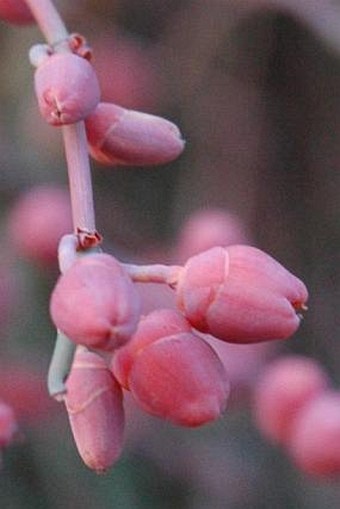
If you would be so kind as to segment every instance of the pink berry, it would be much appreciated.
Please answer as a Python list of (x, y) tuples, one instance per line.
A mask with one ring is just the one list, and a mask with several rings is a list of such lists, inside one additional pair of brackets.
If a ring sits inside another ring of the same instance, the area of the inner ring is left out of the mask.
[(212, 348), (200, 338), (191, 333), (184, 332), (165, 337), (150, 344), (140, 351), (134, 360), (129, 375), (129, 388), (137, 403), (147, 412), (180, 425), (194, 427), (202, 425), (217, 419), (225, 409), (230, 390), (230, 384), (222, 364)]
[(82, 257), (76, 260), (73, 264), (59, 279), (52, 294), (50, 306), (50, 311), (53, 322), (61, 331), (73, 341), (91, 347), (109, 350), (122, 345), (129, 339), (136, 329), (139, 317), (140, 302), (134, 285), (129, 277), (117, 260), (110, 255), (101, 253)]
[(65, 401), (71, 427), (78, 451), (85, 464), (98, 473), (104, 472), (116, 462), (121, 453), (123, 440), (124, 414), (122, 403), (122, 390), (107, 367), (105, 361), (100, 356), (86, 350), (78, 349), (75, 358), (70, 374), (67, 380), (67, 390)]
[(69, 193), (62, 188), (52, 185), (40, 185), (32, 188), (21, 195), (14, 204), (9, 214), (8, 221), (8, 234), (13, 245), (20, 255), (32, 261), (45, 265), (56, 264), (57, 260), (57, 251), (59, 241), (64, 234), (72, 231), (72, 217)]
[(157, 340), (183, 332), (190, 332), (191, 328), (189, 324), (179, 312), (171, 309), (158, 309), (141, 318), (139, 322), (137, 330), (129, 342), (123, 347), (114, 352), (112, 360), (112, 369), (115, 376), (121, 385), (125, 388), (129, 389), (129, 375), (134, 361), (143, 349)]
[(288, 450), (296, 466), (311, 476), (332, 478), (340, 476), (340, 395), (339, 391), (327, 391), (310, 400), (308, 404), (300, 411), (295, 420), (291, 431), (291, 435), (287, 444)]
[(21, 25), (32, 23), (35, 21), (30, 10), (26, 4), (24, 0), (0, 0), (0, 18), (10, 23)]
[(180, 262), (184, 262), (190, 257), (204, 251), (216, 246), (225, 246), (244, 243), (247, 241), (247, 235), (240, 219), (235, 215), (222, 209), (216, 208), (208, 208), (206, 209), (200, 209), (191, 214), (181, 227), (176, 248), (176, 257)]
[(313, 399), (326, 390), (329, 382), (327, 375), (316, 361), (302, 356), (292, 355), (273, 361), (264, 371), (255, 385), (253, 404), (253, 413), (256, 424), (265, 437), (275, 443), (285, 444), (291, 435), (291, 431), (303, 408)]
[(13, 439), (14, 436), (17, 431), (17, 424), (14, 412), (12, 408), (8, 405), (2, 401), (0, 401), (0, 448), (2, 448), (9, 445)]
[(274, 339), (287, 338), (296, 331), (300, 323), (300, 318), (295, 311), (303, 308), (308, 297), (305, 285), (271, 257), (258, 249), (248, 246), (237, 245), (224, 248), (216, 247), (190, 258), (180, 274), (177, 289), (177, 304), (194, 328), (230, 342), (248, 343)]
[(90, 152), (93, 158), (104, 164), (115, 165), (154, 165), (167, 163), (178, 157), (184, 149), (184, 143), (179, 130), (175, 124), (163, 118), (148, 114), (122, 108), (114, 104), (106, 103), (100, 103), (93, 113), (86, 120), (86, 128)]
[(98, 104), (100, 96), (100, 91), (98, 81), (92, 66), (87, 60), (71, 53), (54, 54), (44, 60), (35, 73), (35, 89), (41, 114), (47, 122), (53, 125), (60, 125), (71, 124), (84, 119)]

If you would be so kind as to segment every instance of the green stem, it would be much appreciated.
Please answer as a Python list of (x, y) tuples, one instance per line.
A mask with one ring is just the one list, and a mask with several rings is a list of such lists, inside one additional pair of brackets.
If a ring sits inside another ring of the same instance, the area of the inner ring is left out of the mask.
[(70, 372), (73, 360), (76, 345), (67, 338), (62, 332), (58, 331), (57, 337), (54, 350), (50, 364), (48, 374), (48, 378), (47, 382), (49, 394), (58, 401), (62, 401), (67, 391), (65, 383)]

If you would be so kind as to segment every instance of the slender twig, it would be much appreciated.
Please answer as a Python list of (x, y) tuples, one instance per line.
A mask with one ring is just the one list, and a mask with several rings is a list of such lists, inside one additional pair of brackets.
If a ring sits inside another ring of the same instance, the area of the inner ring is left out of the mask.
[(64, 23), (58, 12), (50, 0), (25, 0), (25, 1), (32, 13), (41, 31), (45, 37), (48, 43), (52, 45), (68, 37), (68, 32)]
[[(95, 224), (95, 218), (91, 177), (84, 121), (71, 125), (62, 127), (68, 171), (74, 231), (78, 236), (80, 247), (84, 249), (93, 247), (100, 242), (100, 236), (96, 233)], [(51, 361), (48, 378), (48, 385), (51, 395), (58, 399), (66, 390), (64, 385), (71, 366), (75, 348), (71, 341), (61, 333), (58, 333), (54, 352)], [(53, 46), (67, 39), (69, 35), (64, 22), (50, 0), (25, 0), (48, 43)], [(63, 273), (64, 268), (62, 260), (59, 267)], [(63, 45), (63, 51), (67, 51), (67, 45)]]
[(157, 283), (166, 284), (172, 287), (176, 285), (178, 280), (179, 275), (183, 267), (174, 265), (169, 266), (160, 264), (146, 265), (135, 265), (126, 263), (128, 264), (121, 264), (134, 282)]
[(47, 383), (49, 394), (58, 401), (62, 401), (67, 391), (65, 383), (70, 372), (76, 347), (77, 346), (66, 337), (62, 332), (58, 331), (53, 354), (49, 367)]

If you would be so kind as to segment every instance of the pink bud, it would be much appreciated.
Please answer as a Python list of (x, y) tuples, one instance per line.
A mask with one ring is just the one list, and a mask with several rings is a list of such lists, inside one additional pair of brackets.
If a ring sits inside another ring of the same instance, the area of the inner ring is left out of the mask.
[(116, 105), (108, 103), (100, 103), (96, 109), (86, 120), (86, 128), (90, 151), (92, 157), (103, 164), (130, 165), (154, 165), (167, 163), (178, 157), (184, 148), (184, 142), (176, 125), (160, 117), (122, 108)]
[(328, 391), (313, 399), (301, 410), (297, 417), (293, 426), (288, 444), (288, 450), (297, 467), (301, 469), (308, 474), (317, 477), (339, 478), (340, 474), (340, 395), (339, 391)]
[(211, 347), (200, 338), (188, 332), (184, 332), (165, 337), (150, 344), (140, 351), (134, 360), (129, 375), (129, 387), (136, 401), (145, 411), (183, 426), (194, 427), (216, 420), (225, 409), (230, 390), (230, 384), (223, 366), (219, 359)]
[(0, 401), (0, 449), (10, 444), (14, 436), (17, 431), (17, 424), (15, 416), (13, 411), (11, 407), (2, 401)]
[(11, 242), (20, 255), (27, 258), (32, 261), (45, 265), (56, 264), (57, 260), (57, 250), (59, 241), (64, 234), (72, 230), (72, 217), (69, 193), (65, 190), (56, 186), (50, 185), (40, 185), (32, 188), (21, 195), (14, 204), (9, 214), (8, 221), (8, 231)]
[(21, 25), (32, 23), (35, 21), (30, 10), (26, 4), (24, 0), (0, 0), (0, 18), (10, 23)]
[(54, 54), (44, 60), (35, 73), (35, 89), (41, 114), (47, 122), (53, 125), (60, 125), (71, 124), (84, 119), (96, 106), (99, 102), (100, 94), (99, 86), (97, 78), (92, 66), (87, 60), (71, 53)]
[(77, 349), (71, 372), (67, 380), (67, 391), (65, 402), (74, 438), (80, 455), (87, 466), (99, 473), (106, 471), (120, 457), (123, 441), (124, 413), (122, 403), (122, 390), (106, 366), (104, 359), (92, 352), (81, 349)]
[(141, 318), (139, 322), (137, 330), (131, 339), (125, 346), (114, 352), (112, 360), (112, 370), (119, 383), (125, 388), (129, 389), (129, 376), (133, 362), (142, 350), (149, 345), (157, 340), (183, 332), (190, 332), (191, 328), (189, 324), (179, 312), (171, 309), (158, 309)]
[(116, 259), (110, 255), (99, 253), (78, 258), (69, 269), (60, 277), (52, 294), (50, 308), (51, 317), (57, 327), (73, 341), (90, 347), (108, 350), (120, 346), (128, 340), (135, 330), (139, 319), (140, 302), (134, 284)]
[(177, 304), (193, 326), (200, 331), (209, 333), (224, 341), (244, 343), (286, 338), (293, 334), (299, 326), (300, 318), (296, 312), (304, 308), (308, 295), (305, 285), (271, 257), (258, 249), (248, 246), (237, 245), (224, 248), (216, 247), (190, 258), (180, 274), (177, 289)]
[(255, 386), (253, 408), (254, 419), (261, 432), (272, 442), (284, 444), (289, 439), (294, 423), (304, 406), (317, 396), (325, 391), (329, 383), (326, 373), (316, 361), (302, 356), (291, 355), (272, 362), (262, 374)]

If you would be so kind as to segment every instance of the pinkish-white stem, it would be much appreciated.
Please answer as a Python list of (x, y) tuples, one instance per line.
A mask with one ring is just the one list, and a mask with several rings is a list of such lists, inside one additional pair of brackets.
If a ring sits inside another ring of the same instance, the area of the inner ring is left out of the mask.
[(64, 23), (59, 14), (50, 0), (25, 0), (25, 1), (32, 13), (41, 31), (45, 37), (48, 43), (52, 45), (68, 37), (68, 32)]
[(91, 173), (88, 154), (86, 134), (84, 122), (79, 122), (75, 124), (62, 126), (65, 151), (67, 161), (73, 220), (75, 233), (79, 230), (91, 232), (95, 232), (95, 218), (93, 198)]
[[(100, 239), (95, 230), (95, 218), (91, 177), (86, 135), (84, 122), (62, 127), (69, 178), (74, 230), (75, 234), (80, 232), (79, 239), (84, 238), (82, 247), (93, 246)], [(70, 371), (75, 350), (75, 346), (62, 332), (58, 331), (57, 338), (48, 373), (48, 388), (51, 395), (60, 401), (66, 391), (65, 382)], [(50, 0), (25, 0), (48, 43), (54, 45), (66, 39), (69, 35), (65, 25), (59, 14)], [(63, 246), (60, 262), (61, 273), (71, 264), (70, 254), (75, 246), (74, 241), (71, 236)], [(67, 45), (62, 49), (67, 51)], [(85, 234), (85, 238), (80, 236)]]
[[(91, 234), (95, 234), (95, 218), (92, 185), (86, 135), (84, 122), (79, 122), (75, 124), (62, 127), (69, 177), (71, 199), (74, 230), (76, 233), (80, 231)], [(67, 38), (69, 34), (59, 14), (50, 0), (25, 0), (33, 15), (39, 27), (47, 40), (49, 44), (53, 45)], [(67, 46), (62, 50), (66, 50)]]
[(172, 287), (176, 285), (178, 280), (179, 275), (182, 269), (182, 266), (170, 266), (158, 264), (152, 265), (144, 265), (122, 264), (124, 268), (134, 282), (153, 283), (157, 283), (166, 284)]

